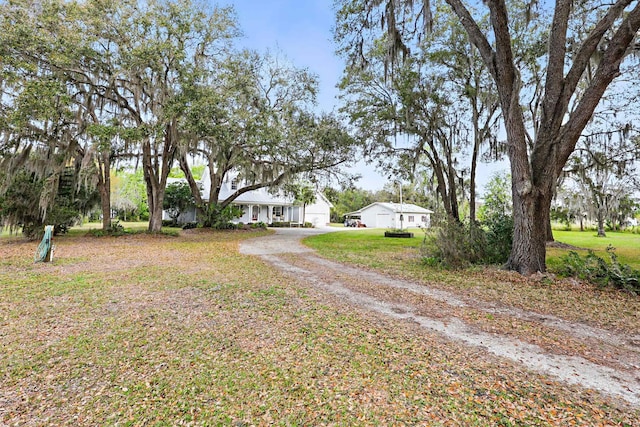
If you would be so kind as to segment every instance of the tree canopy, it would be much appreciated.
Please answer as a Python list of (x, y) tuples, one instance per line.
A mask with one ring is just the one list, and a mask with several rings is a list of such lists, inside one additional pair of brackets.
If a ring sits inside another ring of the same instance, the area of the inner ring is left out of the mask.
[[(188, 160), (194, 156), (203, 156), (212, 174), (212, 182), (218, 183), (233, 168), (249, 185), (238, 192), (279, 184), (300, 172), (327, 170), (351, 160), (347, 147), (355, 143), (336, 117), (316, 114), (312, 108), (317, 90), (317, 76), (274, 57), (236, 49), (235, 42), (240, 32), (233, 9), (191, 1), (111, 1), (21, 0), (0, 3), (0, 136), (3, 171), (8, 174), (23, 165), (48, 182), (72, 161), (80, 167), (84, 180), (100, 189), (104, 228), (110, 225), (111, 168), (118, 163), (142, 169), (146, 187), (150, 231), (160, 231), (167, 179), (177, 159), (190, 183), (194, 183)], [(54, 196), (41, 198), (43, 211)], [(200, 197), (197, 186), (190, 185), (195, 198)], [(217, 194), (210, 194), (208, 199), (218, 204)]]

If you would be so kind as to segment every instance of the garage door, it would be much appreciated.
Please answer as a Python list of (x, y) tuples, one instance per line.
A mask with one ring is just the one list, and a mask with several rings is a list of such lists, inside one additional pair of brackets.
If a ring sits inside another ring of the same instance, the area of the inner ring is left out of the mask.
[(375, 227), (380, 228), (388, 228), (392, 227), (391, 215), (390, 214), (386, 214), (378, 213), (376, 216), (376, 223)]

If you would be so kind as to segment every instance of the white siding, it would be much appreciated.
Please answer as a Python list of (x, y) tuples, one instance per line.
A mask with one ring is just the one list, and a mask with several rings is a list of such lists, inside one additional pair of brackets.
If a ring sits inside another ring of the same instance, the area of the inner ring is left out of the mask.
[[(397, 204), (385, 203), (376, 202), (361, 209), (353, 213), (359, 215), (363, 224), (370, 228), (401, 228), (400, 213), (397, 209)], [(429, 226), (430, 220), (430, 215), (431, 211), (414, 205), (405, 205), (407, 209), (403, 214), (402, 228), (413, 228), (426, 225)]]
[(368, 227), (375, 228), (379, 228), (392, 227), (393, 225), (392, 213), (388, 210), (381, 206), (377, 205), (371, 205), (369, 208), (362, 211), (361, 222)]
[(330, 222), (330, 206), (325, 199), (318, 194), (315, 202), (311, 204), (306, 206), (305, 211), (305, 222), (310, 222), (315, 227), (328, 225)]

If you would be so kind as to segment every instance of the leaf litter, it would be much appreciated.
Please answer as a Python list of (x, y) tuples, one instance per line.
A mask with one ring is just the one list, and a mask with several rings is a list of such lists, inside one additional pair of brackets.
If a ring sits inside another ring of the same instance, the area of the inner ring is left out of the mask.
[[(297, 272), (295, 278), (256, 257), (238, 254), (239, 243), (252, 234), (192, 232), (173, 239), (129, 235), (126, 240), (67, 237), (57, 239), (58, 259), (50, 265), (23, 262), (32, 255), (33, 246), (0, 243), (3, 267), (0, 273), (0, 424), (15, 425), (511, 425), (635, 425), (640, 418), (637, 407), (589, 389), (563, 383), (488, 354), (482, 347), (465, 345), (424, 328), (416, 322), (365, 309), (325, 289)], [(401, 313), (400, 303), (394, 301), (390, 308)]]

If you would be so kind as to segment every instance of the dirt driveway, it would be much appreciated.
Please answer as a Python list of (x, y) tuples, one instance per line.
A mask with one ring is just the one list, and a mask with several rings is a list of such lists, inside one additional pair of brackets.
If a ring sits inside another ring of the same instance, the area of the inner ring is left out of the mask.
[[(324, 228), (319, 229), (277, 229), (274, 235), (248, 240), (241, 244), (240, 251), (245, 254), (256, 255), (285, 273), (303, 280), (310, 285), (336, 296), (358, 309), (376, 312), (396, 321), (415, 322), (425, 329), (437, 332), (448, 339), (459, 341), (515, 363), (529, 370), (553, 377), (557, 380), (595, 390), (640, 408), (640, 336), (628, 337), (586, 325), (567, 321), (556, 317), (507, 307), (499, 307), (420, 284), (393, 278), (377, 273), (327, 260), (316, 255), (314, 251), (300, 243), (301, 239), (309, 235), (343, 230)], [(599, 356), (587, 358), (580, 355), (555, 353), (523, 339), (484, 331), (456, 316), (456, 309), (470, 307), (491, 314), (499, 314), (538, 323), (572, 339), (588, 342)]]

